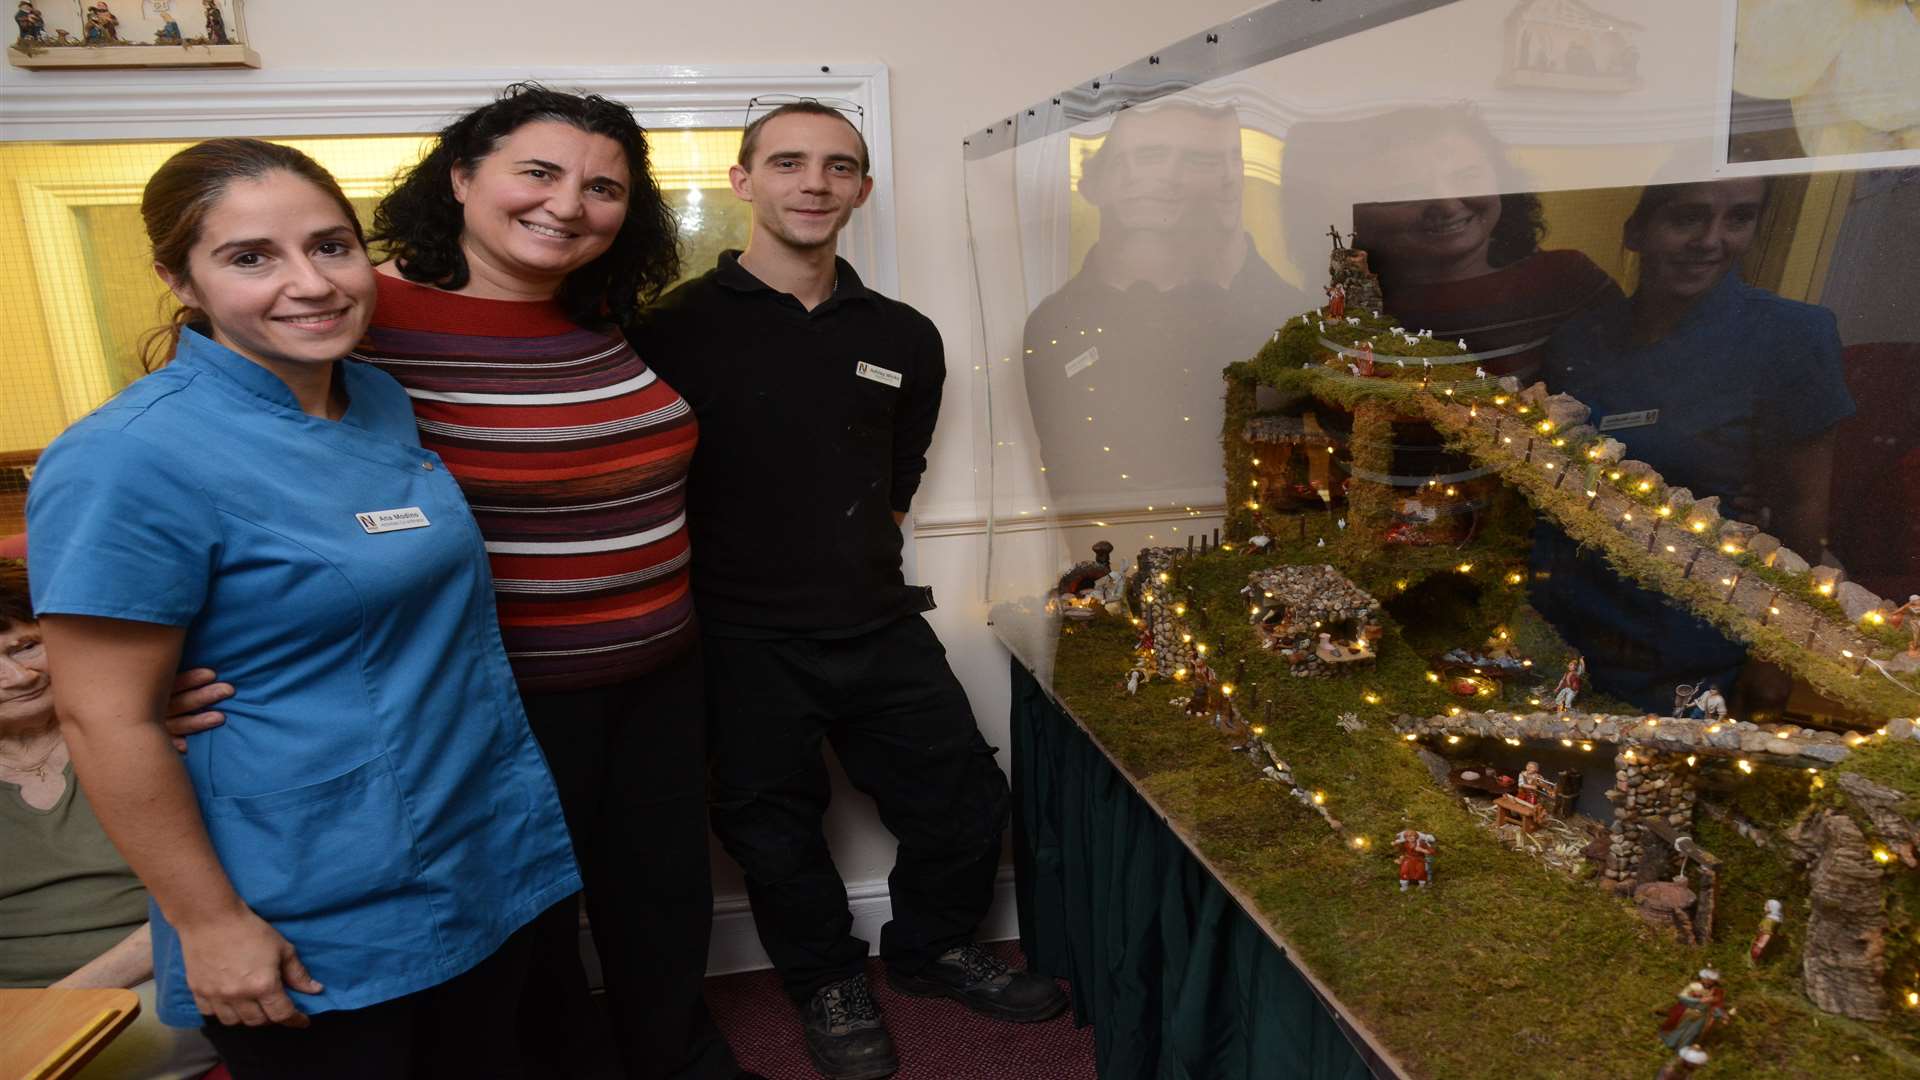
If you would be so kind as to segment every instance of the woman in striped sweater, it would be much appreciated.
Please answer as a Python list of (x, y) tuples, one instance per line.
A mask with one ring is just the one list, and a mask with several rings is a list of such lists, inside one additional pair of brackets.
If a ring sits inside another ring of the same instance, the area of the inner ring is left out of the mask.
[(468, 498), (490, 556), (501, 630), (532, 728), (554, 774), (586, 887), (586, 903), (612, 1009), (612, 1062), (604, 1033), (583, 1026), (600, 1013), (588, 998), (573, 898), (544, 915), (534, 971), (524, 994), (520, 1024), (535, 1075), (732, 1078), (742, 1073), (701, 1000), (712, 903), (706, 816), (703, 682), (688, 574), (685, 484), (698, 433), (692, 412), (615, 330), (678, 275), (675, 222), (649, 171), (645, 136), (626, 106), (521, 83), (449, 126), (375, 211), (373, 242), (392, 255), (378, 270), (377, 313), (356, 356), (400, 381), (412, 400), (422, 445), (440, 455)]
[[(614, 329), (678, 276), (675, 221), (649, 172), (645, 137), (626, 106), (524, 84), (453, 123), (375, 212), (374, 233), (394, 257), (379, 269), (379, 303), (361, 355), (402, 382), (413, 402), (423, 445), (440, 453), (469, 498), (491, 558), (502, 631), (535, 734), (553, 769), (587, 888), (587, 905), (611, 1003), (615, 1046), (628, 1077), (734, 1077), (740, 1072), (701, 999), (711, 913), (700, 658), (689, 583), (684, 484), (697, 439), (694, 415)], [(573, 903), (551, 913), (550, 976), (527, 987), (529, 1045), (581, 1045), (565, 1035), (585, 1000)]]

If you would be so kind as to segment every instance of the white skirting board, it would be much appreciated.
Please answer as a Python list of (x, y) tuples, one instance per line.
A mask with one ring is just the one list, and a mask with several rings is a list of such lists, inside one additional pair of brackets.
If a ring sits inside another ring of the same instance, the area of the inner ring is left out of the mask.
[[(709, 976), (765, 969), (771, 966), (756, 934), (746, 895), (716, 897), (708, 966)], [(852, 883), (847, 886), (854, 936), (870, 943), (870, 954), (877, 953), (881, 927), (889, 920), (891, 904), (886, 880)], [(988, 942), (1016, 939), (1018, 932), (1012, 866), (1002, 866), (996, 880), (994, 900), (976, 938)], [(592, 987), (601, 987), (600, 969), (589, 932), (582, 920), (581, 949)]]

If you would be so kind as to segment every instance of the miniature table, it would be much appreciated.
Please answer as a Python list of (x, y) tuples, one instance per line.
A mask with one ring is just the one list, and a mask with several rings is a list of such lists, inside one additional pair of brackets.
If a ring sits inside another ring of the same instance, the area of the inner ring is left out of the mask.
[(76, 1074), (131, 1023), (140, 1010), (139, 997), (129, 989), (0, 989), (0, 1057), (0, 1080), (63, 1080)]
[(1352, 1080), (1403, 1075), (1397, 1065), (1311, 975), (1291, 961), (1285, 942), (1249, 913), (1253, 906), (1218, 875), (1157, 808), (1110, 760), (1086, 727), (1053, 698), (1016, 655), (1012, 661), (1013, 828), (1021, 941), (1031, 969), (1070, 980), (1077, 1020), (1094, 1026), (1097, 1071), (1104, 1080), (1150, 1080), (1173, 1075), (1233, 1079)]

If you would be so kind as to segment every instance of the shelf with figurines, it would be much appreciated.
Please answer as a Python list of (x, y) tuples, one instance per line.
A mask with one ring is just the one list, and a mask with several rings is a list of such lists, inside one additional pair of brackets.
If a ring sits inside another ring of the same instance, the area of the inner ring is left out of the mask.
[[(1719, 498), (1673, 486), (1596, 428), (1581, 402), (1486, 370), (1500, 358), (1396, 324), (1362, 253), (1335, 242), (1326, 307), (1288, 318), (1260, 354), (1226, 369), (1226, 528), (1114, 564), (1110, 543), (1059, 580), (1044, 603), (1068, 623), (1053, 663), (1052, 690), (1311, 970), (1418, 1076), (1920, 1076), (1920, 736), (1920, 600), (1887, 601), (1723, 511)], [(1536, 543), (1552, 529), (1609, 571), (1794, 677), (1822, 707), (1816, 716), (1739, 715), (1732, 686), (1705, 679), (1671, 682), (1673, 708), (1651, 713), (1596, 691), (1564, 617), (1542, 614)]]

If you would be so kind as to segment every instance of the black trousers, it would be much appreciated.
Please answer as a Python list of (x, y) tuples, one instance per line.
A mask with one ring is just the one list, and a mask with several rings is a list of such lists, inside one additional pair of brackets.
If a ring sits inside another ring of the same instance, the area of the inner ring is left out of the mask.
[(1008, 785), (975, 723), (965, 694), (946, 662), (944, 649), (925, 620), (917, 614), (848, 640), (706, 638), (713, 825), (723, 844), (744, 871), (759, 937), (791, 997), (803, 1004), (818, 988), (863, 971), (868, 945), (853, 937), (845, 888), (831, 857), (821, 824), (831, 793), (820, 742), (829, 740), (852, 784), (875, 800), (882, 821), (900, 842), (889, 882), (893, 917), (881, 933), (881, 955), (895, 970), (914, 974), (947, 949), (970, 938), (990, 904), (1009, 806)]
[[(607, 992), (615, 1074), (641, 1080), (732, 1078), (740, 1071), (702, 996), (712, 915), (705, 758), (703, 682), (698, 648), (664, 667), (625, 684), (576, 691), (522, 693), (532, 730), (553, 772), (585, 885), (585, 902)], [(539, 919), (535, 959), (523, 1000), (521, 1027), (528, 1048), (548, 1048), (535, 1074), (574, 1078), (608, 1076), (605, 1030), (595, 1030), (596, 1008), (587, 997), (585, 973), (579, 961), (577, 907), (570, 898)]]
[(308, 1028), (227, 1026), (209, 1018), (203, 1029), (236, 1080), (506, 1080), (522, 1076), (513, 1023), (514, 1008), (524, 979), (534, 934), (531, 923), (511, 936), (494, 954), (470, 970), (435, 987), (360, 1009), (313, 1014)]

